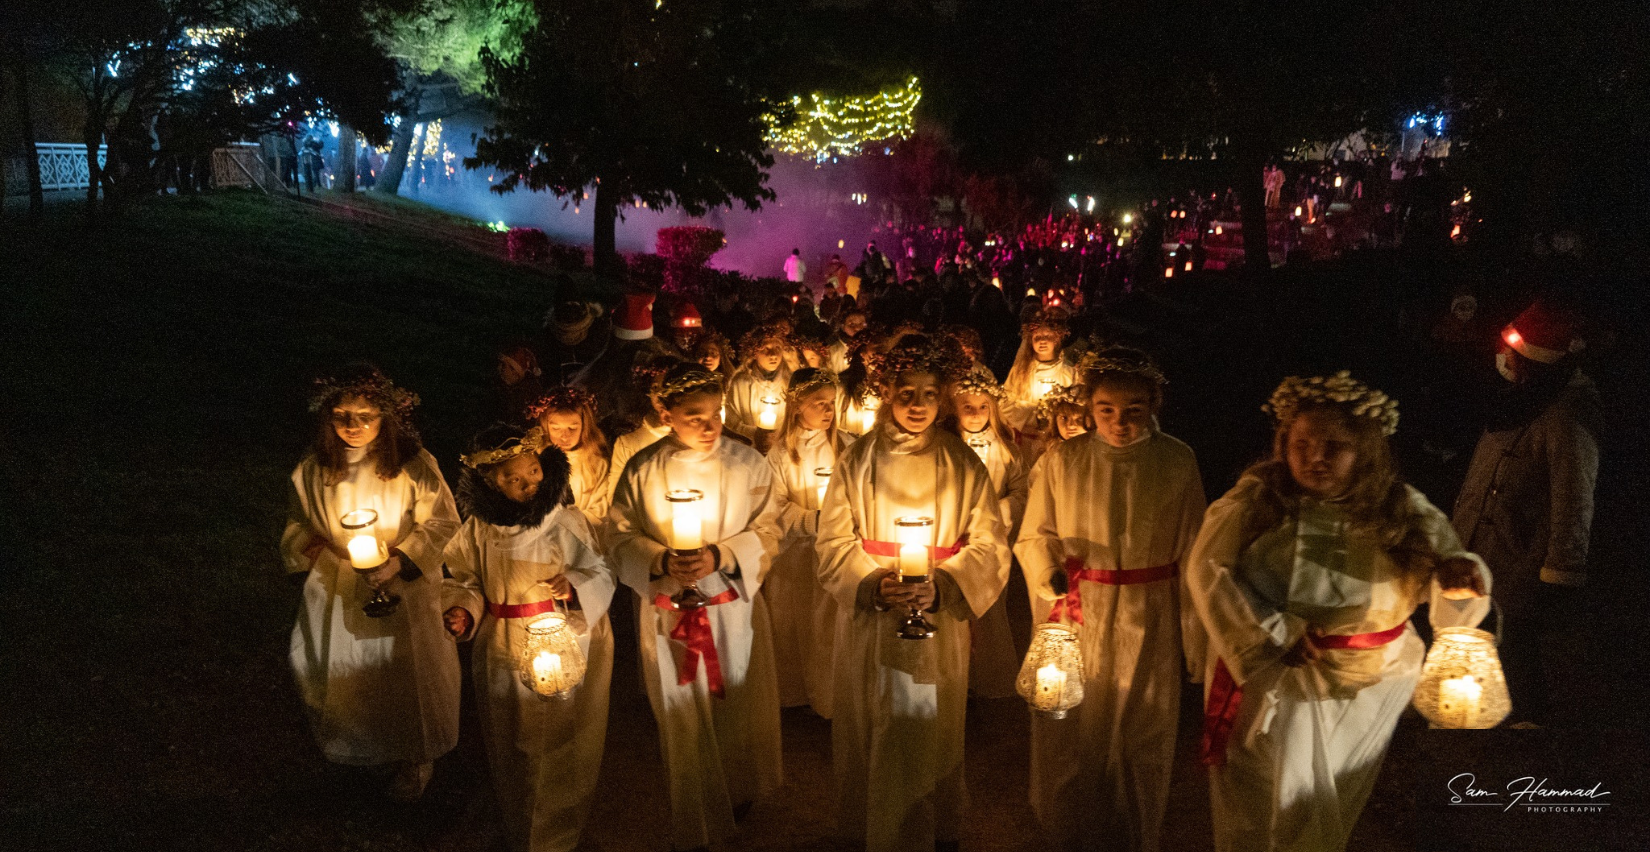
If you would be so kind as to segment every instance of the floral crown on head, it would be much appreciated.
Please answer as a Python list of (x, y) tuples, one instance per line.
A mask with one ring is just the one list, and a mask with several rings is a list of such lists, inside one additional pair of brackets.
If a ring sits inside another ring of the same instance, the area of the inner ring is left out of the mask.
[(1111, 372), (1128, 374), (1143, 377), (1161, 386), (1169, 383), (1161, 370), (1149, 356), (1136, 350), (1120, 347), (1111, 347), (1084, 353), (1079, 359), (1076, 366), (1079, 375), (1102, 374)]
[(596, 401), (594, 395), (586, 389), (574, 386), (560, 386), (547, 391), (525, 408), (524, 413), (527, 420), (536, 420), (548, 411), (577, 411), (587, 406), (594, 410)]
[(462, 464), (477, 470), (484, 466), (501, 463), (517, 456), (529, 453), (537, 454), (543, 451), (549, 445), (549, 441), (541, 428), (534, 426), (521, 437), (511, 437), (498, 447), (474, 452), (460, 457)]
[(1006, 397), (1006, 393), (998, 382), (976, 371), (971, 371), (955, 381), (953, 388), (953, 395), (975, 394), (984, 395), (1000, 402)]
[[(786, 402), (793, 404), (821, 388), (830, 387), (840, 389), (840, 383), (836, 373), (827, 369), (819, 368), (813, 368), (811, 372), (799, 381), (794, 378), (785, 393)], [(799, 370), (796, 375), (803, 376), (803, 371)]]
[(1024, 324), (1024, 331), (1029, 333), (1045, 327), (1064, 333), (1069, 332), (1069, 313), (1063, 308), (1051, 306), (1040, 309)]
[(662, 375), (656, 382), (652, 392), (654, 397), (662, 402), (693, 392), (707, 391), (719, 394), (723, 392), (723, 380), (720, 374), (696, 367), (680, 374), (673, 379), (667, 379)]
[(1349, 371), (1342, 370), (1329, 377), (1321, 376), (1305, 378), (1291, 376), (1285, 379), (1272, 394), (1268, 403), (1261, 408), (1274, 416), (1280, 426), (1294, 421), (1302, 405), (1319, 404), (1333, 404), (1347, 407), (1353, 416), (1373, 420), (1381, 425), (1384, 436), (1392, 436), (1396, 431), (1399, 420), (1398, 402), (1385, 394), (1352, 378)]
[(1055, 410), (1058, 406), (1067, 405), (1083, 410), (1088, 405), (1085, 398), (1086, 386), (1079, 384), (1055, 387), (1038, 402), (1038, 417), (1052, 422), (1055, 414)]
[(955, 380), (966, 373), (969, 363), (966, 357), (952, 340), (937, 340), (923, 336), (908, 336), (879, 360), (872, 377), (872, 384), (879, 394), (891, 393), (894, 381), (901, 375), (911, 372), (932, 372), (942, 385)]
[(420, 402), (418, 395), (396, 386), (382, 371), (373, 366), (356, 371), (352, 371), (341, 377), (328, 376), (315, 379), (307, 410), (313, 413), (347, 398), (358, 396), (377, 406), (387, 415), (404, 420)]

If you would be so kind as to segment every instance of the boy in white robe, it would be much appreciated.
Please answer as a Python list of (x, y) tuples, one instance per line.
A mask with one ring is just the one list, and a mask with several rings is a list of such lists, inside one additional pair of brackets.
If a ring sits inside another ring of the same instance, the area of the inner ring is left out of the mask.
[[(778, 701), (766, 607), (758, 593), (778, 543), (776, 505), (771, 498), (772, 467), (757, 452), (720, 434), (721, 377), (695, 364), (682, 364), (666, 373), (656, 394), (672, 434), (638, 453), (622, 472), (610, 511), (609, 551), (622, 582), (641, 595), (639, 643), (644, 679), (658, 726), (670, 792), (673, 849), (696, 849), (727, 838), (753, 800), (780, 785), (781, 765)], [(676, 509), (667, 498), (668, 492), (699, 491), (695, 506), (703, 519), (700, 535), (690, 542), (677, 539)], [(699, 603), (684, 606), (683, 590), (692, 587)]]
[[(321, 380), (309, 408), (321, 415), (317, 442), (292, 475), (293, 490), (280, 552), (289, 575), (303, 578), (303, 599), (291, 637), (290, 658), (316, 741), (329, 761), (349, 765), (398, 767), (389, 795), (404, 802), (419, 799), (433, 772), (433, 761), (457, 742), (460, 676), (456, 651), (442, 626), (440, 602), (441, 554), (458, 526), (457, 508), (433, 457), (421, 447), (408, 419), (418, 397), (395, 386), (377, 368), (356, 364), (334, 377)], [(389, 552), (386, 561), (361, 577), (352, 567), (349, 544), (357, 535), (371, 535)], [(362, 608), (375, 589), (401, 600), (391, 614), (372, 618)], [(342, 515), (360, 509), (372, 509), (377, 519), (369, 529), (344, 529)]]
[(1419, 678), (1425, 649), (1407, 619), (1428, 596), (1433, 626), (1474, 626), (1488, 613), (1490, 574), (1478, 557), (1463, 550), (1446, 516), (1395, 476), (1386, 439), (1397, 427), (1396, 402), (1341, 373), (1331, 377), (1285, 380), (1267, 405), (1278, 421), (1272, 459), (1252, 467), (1232, 490), (1209, 508), (1189, 559), (1187, 588), (1209, 635), (1203, 758), (1210, 768), (1215, 847), (1222, 852), (1255, 850), (1330, 852), (1343, 849), (1373, 786), (1394, 728)]
[[(969, 620), (984, 614), (1001, 594), (1009, 568), (1009, 554), (989, 472), (958, 436), (934, 426), (944, 404), (941, 386), (964, 370), (961, 356), (918, 335), (906, 339), (881, 361), (876, 384), (884, 399), (875, 431), (854, 443), (842, 457), (827, 489), (818, 538), (821, 583), (838, 603), (833, 754), (838, 791), (838, 831), (846, 837), (864, 840), (868, 852), (955, 848), (967, 799), (963, 773), (963, 738), (970, 637)], [(896, 517), (932, 518), (931, 581), (902, 583), (898, 574)], [(930, 639), (904, 639), (895, 634), (911, 609), (923, 610), (936, 631)]]
[[(561, 503), (571, 473), (565, 456), (538, 428), (494, 427), (477, 438), (459, 482), (458, 500), (468, 517), (445, 550), (444, 617), (449, 632), (461, 641), (473, 640), (473, 668), (477, 705), (492, 779), (503, 812), (506, 841), (513, 852), (570, 852), (578, 845), (594, 798), (606, 732), (614, 644), (606, 613), (616, 584), (608, 565), (584, 539), (585, 529), (576, 509)], [(540, 695), (520, 679), (519, 658), (530, 624), (554, 611), (567, 615), (585, 659), (585, 676), (568, 699)]]
[(1035, 714), (1032, 721), (1031, 798), (1034, 810), (1058, 850), (1158, 850), (1172, 772), (1182, 677), (1182, 621), (1195, 618), (1181, 591), (1181, 566), (1195, 539), (1205, 504), (1197, 463), (1190, 447), (1154, 428), (1164, 377), (1146, 356), (1133, 350), (1113, 349), (1085, 358), (1083, 389), (1096, 429), (1058, 443), (1038, 461), (1016, 552), (1026, 576), (1034, 622), (1060, 621), (1077, 629), (1084, 670), (1084, 701), (1062, 720)]

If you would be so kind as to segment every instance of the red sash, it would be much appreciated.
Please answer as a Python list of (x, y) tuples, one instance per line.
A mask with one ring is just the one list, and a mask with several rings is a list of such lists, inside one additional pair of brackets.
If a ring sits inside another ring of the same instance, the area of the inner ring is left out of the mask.
[(1058, 599), (1051, 610), (1048, 621), (1057, 622), (1068, 616), (1073, 624), (1084, 625), (1080, 587), (1081, 582), (1086, 581), (1109, 585), (1128, 585), (1161, 581), (1178, 576), (1178, 563), (1133, 570), (1095, 569), (1084, 568), (1084, 560), (1073, 557), (1067, 559), (1063, 566), (1068, 579), (1067, 594)]
[[(1207, 766), (1219, 766), (1225, 763), (1229, 739), (1242, 706), (1243, 690), (1235, 681), (1223, 660), (1217, 660), (1217, 666), (1211, 683), (1205, 710), (1203, 735), (1200, 747), (1200, 762)], [(1369, 633), (1348, 635), (1327, 635), (1311, 640), (1320, 649), (1339, 650), (1343, 649), (1364, 650), (1381, 647), (1402, 636), (1408, 624), (1407, 620), (1387, 630)]]
[(515, 619), (526, 618), (554, 611), (556, 607), (556, 601), (552, 599), (522, 604), (502, 604), (491, 602), (487, 602), (487, 612), (496, 619)]
[[(862, 550), (869, 555), (893, 558), (897, 558), (901, 547), (898, 543), (870, 540), (862, 540)], [(960, 552), (967, 543), (966, 535), (954, 544), (946, 547), (929, 546), (930, 555), (934, 562), (942, 562)]]
[(736, 588), (731, 588), (706, 600), (703, 605), (686, 611), (678, 610), (668, 595), (658, 594), (653, 602), (657, 608), (680, 612), (680, 617), (668, 637), (685, 645), (684, 663), (678, 674), (678, 685), (687, 685), (695, 680), (701, 660), (703, 660), (709, 691), (714, 697), (721, 698), (725, 695), (723, 679), (713, 633), (705, 607), (730, 602), (739, 598)]

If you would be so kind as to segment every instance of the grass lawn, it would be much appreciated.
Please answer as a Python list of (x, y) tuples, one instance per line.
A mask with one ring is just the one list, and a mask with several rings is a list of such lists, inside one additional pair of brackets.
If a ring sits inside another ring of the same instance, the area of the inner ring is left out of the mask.
[[(326, 765), (309, 737), (286, 660), (298, 592), (280, 577), (276, 550), (289, 474), (309, 440), (308, 379), (346, 360), (368, 357), (423, 398), (417, 423), (449, 477), (461, 445), (480, 424), (495, 346), (536, 331), (558, 283), (550, 274), (501, 260), (498, 237), (415, 203), (356, 197), (350, 210), (231, 192), (146, 202), (95, 233), (81, 228), (76, 205), (55, 207), (38, 227), (0, 220), (0, 282), (8, 323), (0, 364), (0, 615), (4, 615), (0, 753), (0, 847), (8, 849), (151, 849), (351, 850), (484, 849), (496, 838), (496, 820), (470, 708), (459, 750), (441, 762), (425, 803), (391, 807), (361, 775)], [(1353, 844), (1362, 850), (1650, 848), (1650, 790), (1644, 782), (1646, 693), (1643, 497), (1650, 440), (1641, 412), (1650, 401), (1650, 368), (1640, 351), (1599, 376), (1611, 419), (1595, 534), (1596, 582), (1572, 728), (1546, 732), (1434, 733), (1406, 719)], [(1228, 284), (1177, 281), (1175, 291), (1113, 306), (1113, 321), (1162, 353), (1173, 382), (1164, 426), (1197, 449), (1212, 499), (1265, 447), (1268, 429), (1257, 408), (1283, 374), (1348, 366), (1408, 402), (1426, 383), (1428, 366), (1404, 355), (1389, 258), (1291, 274), (1259, 294)], [(621, 609), (608, 750), (591, 836), (600, 849), (665, 848), (665, 803), (652, 722), (636, 682), (633, 631)], [(1026, 710), (1014, 699), (971, 704), (968, 769), (973, 800), (963, 846), (970, 851), (1040, 849), (1026, 802)], [(753, 812), (738, 849), (825, 849), (830, 817), (829, 725), (805, 713), (785, 713), (787, 787)], [(1442, 780), (1463, 770), (1497, 785), (1525, 773), (1614, 791), (1605, 817), (1467, 817), (1442, 805)], [(1164, 849), (1202, 849), (1208, 842), (1206, 789), (1194, 763), (1196, 699), (1189, 691)], [(1449, 479), (1410, 452), (1415, 481)], [(578, 275), (563, 285), (594, 290)], [(1642, 299), (1626, 321), (1642, 322)]]

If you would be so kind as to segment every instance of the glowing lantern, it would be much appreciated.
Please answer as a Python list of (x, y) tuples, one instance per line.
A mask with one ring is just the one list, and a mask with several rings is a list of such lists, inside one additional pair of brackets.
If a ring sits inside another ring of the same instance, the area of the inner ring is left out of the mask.
[(1050, 622), (1038, 625), (1034, 632), (1028, 652), (1016, 681), (1017, 691), (1035, 711), (1053, 719), (1063, 719), (1067, 712), (1083, 701), (1082, 662), (1077, 633), (1073, 628), (1064, 624)]
[(1412, 699), (1416, 709), (1436, 727), (1460, 729), (1487, 729), (1499, 724), (1511, 711), (1511, 704), (1492, 634), (1474, 628), (1452, 627), (1438, 630)]
[[(897, 574), (901, 583), (925, 583), (931, 580), (931, 548), (935, 531), (933, 519), (929, 517), (907, 516), (895, 519), (897, 551)], [(912, 606), (901, 623), (897, 635), (904, 639), (927, 639), (934, 635), (935, 629), (919, 608)]]
[(1217, 224), (1214, 229), (1214, 235), (1223, 235), (1223, 226)]
[(1339, 188), (1343, 186), (1343, 177), (1337, 174), (1334, 179), (1333, 183), (1334, 187)]
[(814, 470), (814, 475), (818, 481), (816, 486), (817, 498), (816, 507), (822, 506), (833, 471), (832, 467), (819, 467)]
[(1460, 237), (1461, 233), (1461, 224), (1455, 224), (1452, 228), (1451, 235), (1450, 233), (1451, 238), (1456, 238)]
[(1175, 272), (1174, 267), (1170, 266), (1165, 268), (1164, 273), (1164, 278), (1172, 278)]
[(518, 673), (524, 685), (542, 697), (571, 698), (577, 686), (583, 682), (587, 662), (565, 613), (551, 612), (527, 625), (526, 634), (518, 660)]
[(1187, 261), (1184, 265), (1184, 271), (1188, 272), (1192, 271), (1193, 267), (1192, 261)]
[(1124, 213), (1122, 219), (1124, 225), (1130, 224), (1133, 220), (1132, 213)]
[(873, 429), (880, 404), (880, 400), (872, 396), (864, 401), (860, 414), (861, 435), (869, 435)]
[[(671, 509), (669, 546), (674, 554), (680, 556), (695, 556), (704, 548), (704, 536), (703, 492), (695, 489), (676, 489), (666, 492), (666, 499)], [(698, 591), (695, 584), (685, 584), (683, 589), (671, 598), (673, 602), (680, 610), (697, 609), (705, 604), (706, 599)]]
[(1293, 214), (1295, 217), (1299, 217), (1303, 215), (1303, 208), (1298, 205), (1294, 209)]
[[(352, 568), (360, 576), (364, 577), (383, 565), (389, 558), (388, 546), (372, 532), (378, 520), (378, 513), (372, 509), (355, 509), (340, 517), (340, 525), (346, 530), (353, 533), (346, 546)], [(398, 608), (401, 598), (382, 589), (375, 589), (361, 609), (371, 618), (381, 618), (393, 614)]]
[(765, 430), (774, 430), (777, 426), (779, 415), (779, 407), (781, 400), (772, 396), (760, 399), (758, 415), (758, 427)]

